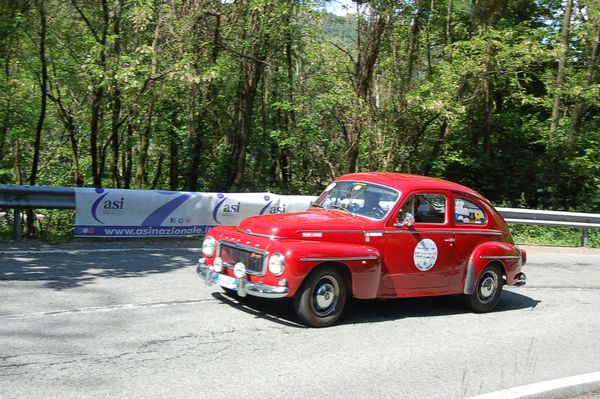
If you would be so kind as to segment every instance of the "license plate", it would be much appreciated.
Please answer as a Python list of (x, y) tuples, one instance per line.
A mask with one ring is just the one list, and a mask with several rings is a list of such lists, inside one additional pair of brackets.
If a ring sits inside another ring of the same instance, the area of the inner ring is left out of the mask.
[(223, 287), (231, 289), (237, 289), (238, 281), (237, 279), (223, 274), (214, 274), (214, 283)]

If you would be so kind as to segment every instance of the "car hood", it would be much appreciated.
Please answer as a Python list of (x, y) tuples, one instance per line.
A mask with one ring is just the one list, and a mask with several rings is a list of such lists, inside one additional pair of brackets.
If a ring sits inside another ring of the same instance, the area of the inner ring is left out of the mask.
[(343, 211), (334, 210), (312, 209), (305, 212), (257, 216), (244, 219), (239, 226), (239, 230), (252, 234), (271, 236), (285, 238), (302, 238), (302, 232), (311, 231), (354, 230), (359, 231), (363, 229), (362, 218)]

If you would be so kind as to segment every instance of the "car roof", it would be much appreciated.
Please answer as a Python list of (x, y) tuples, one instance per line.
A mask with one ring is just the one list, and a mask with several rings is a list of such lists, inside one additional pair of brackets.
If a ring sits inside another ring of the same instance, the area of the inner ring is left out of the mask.
[(417, 189), (446, 190), (464, 193), (472, 195), (480, 199), (486, 199), (475, 191), (465, 186), (442, 179), (417, 175), (400, 173), (384, 172), (365, 172), (363, 173), (356, 173), (344, 175), (335, 180), (337, 181), (346, 180), (352, 180), (368, 182), (387, 186), (398, 190), (403, 193), (406, 193)]

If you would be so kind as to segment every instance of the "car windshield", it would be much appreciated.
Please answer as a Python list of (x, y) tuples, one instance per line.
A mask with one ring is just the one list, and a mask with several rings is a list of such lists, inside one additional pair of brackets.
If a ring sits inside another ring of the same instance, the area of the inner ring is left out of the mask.
[(370, 183), (353, 181), (339, 181), (330, 184), (314, 203), (313, 206), (343, 211), (377, 220), (382, 220), (387, 216), (399, 198), (399, 192), (386, 187)]

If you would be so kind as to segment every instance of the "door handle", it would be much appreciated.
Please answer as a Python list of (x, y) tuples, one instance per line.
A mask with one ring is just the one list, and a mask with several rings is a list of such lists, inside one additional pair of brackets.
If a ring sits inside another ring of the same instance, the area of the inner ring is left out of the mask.
[(455, 242), (455, 238), (448, 238), (443, 241), (450, 243), (451, 243), (451, 244)]

